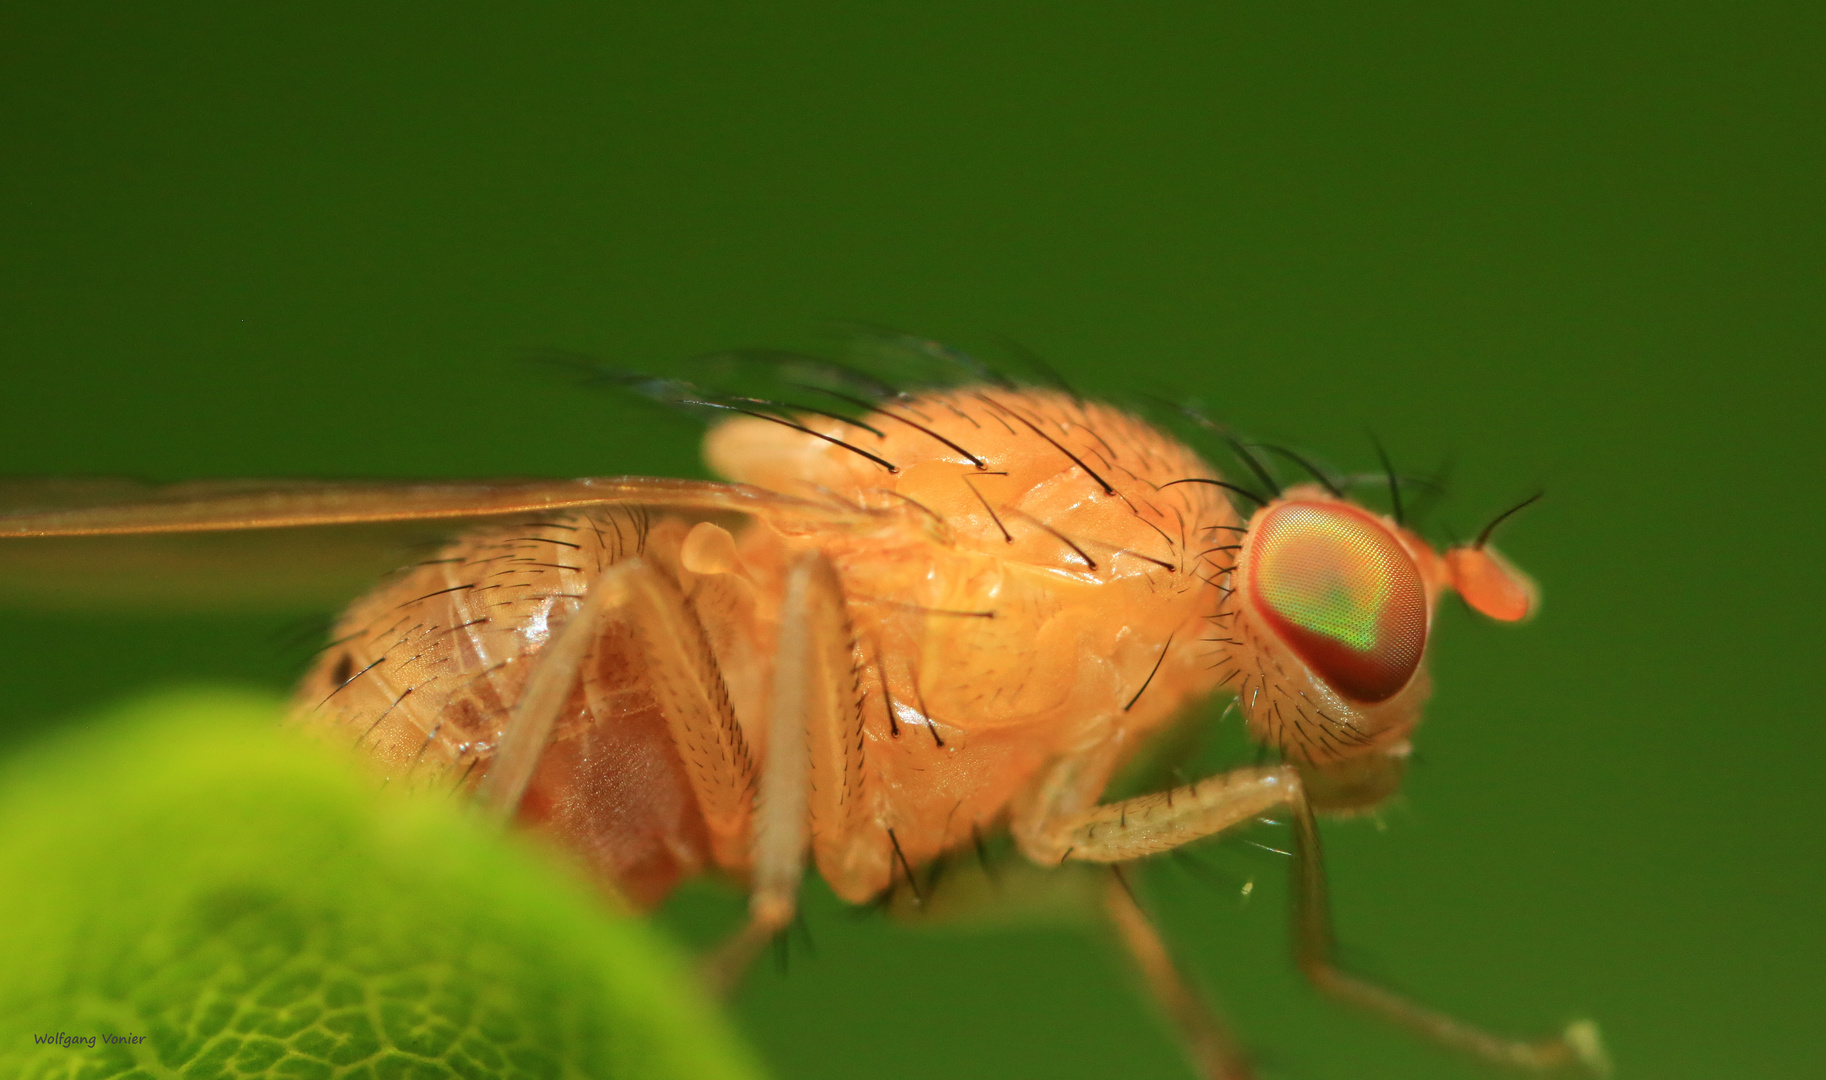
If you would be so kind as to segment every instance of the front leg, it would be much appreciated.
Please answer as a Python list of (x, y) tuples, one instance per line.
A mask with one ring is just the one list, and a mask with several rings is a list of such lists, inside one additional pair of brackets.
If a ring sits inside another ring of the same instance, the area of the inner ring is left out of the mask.
[(1292, 802), (1296, 852), (1294, 903), (1295, 957), (1302, 972), (1319, 990), (1342, 1002), (1404, 1027), (1425, 1039), (1495, 1064), (1523, 1071), (1545, 1073), (1571, 1069), (1590, 1076), (1610, 1076), (1610, 1064), (1595, 1023), (1588, 1020), (1573, 1021), (1559, 1036), (1537, 1040), (1517, 1040), (1498, 1036), (1413, 1001), (1337, 967), (1333, 959), (1335, 943), (1329, 912), (1329, 898), (1316, 820), (1306, 799)]
[[(1498, 1065), (1540, 1074), (1571, 1068), (1595, 1077), (1608, 1075), (1609, 1067), (1595, 1026), (1588, 1021), (1574, 1022), (1562, 1035), (1540, 1040), (1514, 1040), (1488, 1033), (1339, 969), (1334, 963), (1328, 896), (1317, 826), (1299, 769), (1288, 765), (1241, 768), (1163, 792), (1092, 806), (1092, 785), (1108, 774), (1108, 760), (1092, 754), (1057, 764), (1012, 823), (1017, 840), (1030, 859), (1052, 866), (1067, 860), (1114, 863), (1156, 854), (1216, 834), (1283, 806), (1291, 811), (1295, 827), (1296, 857), (1293, 908), (1296, 959), (1302, 972), (1317, 988), (1340, 1001), (1379, 1016), (1432, 1041)], [(1203, 1027), (1218, 1027), (1215, 1018), (1199, 1025), (1186, 1022), (1184, 995), (1163, 994), (1163, 1002), (1188, 1037), (1196, 1060), (1215, 1078), (1239, 1074), (1210, 1069), (1211, 1054), (1192, 1036)], [(1162, 981), (1144, 957), (1142, 966), (1157, 987), (1172, 984)], [(1117, 923), (1125, 939), (1135, 936), (1117, 910)]]
[(1056, 865), (1067, 859), (1095, 862), (1122, 862), (1162, 852), (1224, 831), (1303, 797), (1299, 770), (1286, 765), (1238, 769), (1163, 792), (1102, 804), (1095, 802), (1115, 763), (1121, 745), (1113, 743), (1062, 759), (1040, 779), (1032, 794), (1018, 806), (1010, 828), (1027, 858), (1043, 865)]

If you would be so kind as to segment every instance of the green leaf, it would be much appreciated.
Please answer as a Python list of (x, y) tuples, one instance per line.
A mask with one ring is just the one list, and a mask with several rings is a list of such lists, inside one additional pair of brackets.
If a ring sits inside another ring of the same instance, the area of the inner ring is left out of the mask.
[(223, 693), (191, 693), (145, 702), (0, 763), (0, 1078), (241, 1078), (427, 1080), (438, 1078), (750, 1078), (759, 1072), (677, 958), (648, 928), (531, 851), (498, 838), (446, 798), (377, 793), (348, 763), (280, 728), (281, 708), (269, 699)]

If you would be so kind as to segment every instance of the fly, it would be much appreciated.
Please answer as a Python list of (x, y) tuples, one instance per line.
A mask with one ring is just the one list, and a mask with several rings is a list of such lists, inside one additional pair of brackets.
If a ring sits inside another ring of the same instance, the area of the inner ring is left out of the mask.
[[(916, 881), (915, 871), (1000, 829), (1039, 868), (1080, 861), (1112, 867), (1103, 895), (1110, 918), (1206, 1077), (1255, 1076), (1235, 1039), (1188, 984), (1122, 878), (1119, 867), (1281, 812), (1293, 825), (1296, 961), (1320, 990), (1445, 1045), (1521, 1070), (1604, 1069), (1596, 1028), (1585, 1022), (1538, 1041), (1500, 1038), (1360, 979), (1335, 966), (1316, 813), (1359, 811), (1394, 792), (1430, 687), (1425, 661), (1437, 600), (1449, 590), (1492, 619), (1518, 621), (1535, 607), (1534, 587), (1481, 537), (1439, 554), (1399, 521), (1356, 504), (1327, 483), (1259, 492), (1222, 477), (1185, 445), (1129, 413), (1064, 392), (992, 384), (893, 395), (859, 416), (782, 409), (764, 399), (673, 396), (729, 415), (706, 436), (705, 457), (724, 482), (628, 477), (551, 481), (400, 484), (190, 484), (90, 505), (0, 515), (0, 538), (236, 532), (429, 521), (475, 523), (434, 556), (401, 571), (347, 609), (295, 697), (296, 722), (368, 756), (391, 781), (466, 791), (497, 816), (557, 835), (621, 896), (650, 907), (685, 877), (717, 872), (748, 886), (749, 920), (707, 961), (713, 983), (731, 988), (765, 944), (791, 924), (808, 862), (843, 900), (862, 905)], [(1104, 787), (1131, 751), (1197, 700), (1231, 692), (1255, 740), (1280, 759), (1134, 798), (1101, 802)]]

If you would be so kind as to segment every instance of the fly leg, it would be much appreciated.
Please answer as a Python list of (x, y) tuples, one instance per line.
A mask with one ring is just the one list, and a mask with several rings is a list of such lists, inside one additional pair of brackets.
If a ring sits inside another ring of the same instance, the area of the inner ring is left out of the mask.
[[(807, 753), (808, 729), (856, 708), (840, 590), (823, 602), (812, 571), (829, 567), (822, 563), (797, 566), (789, 583), (772, 704), (773, 716), (804, 717), (804, 723), (774, 723), (768, 768), (760, 777), (760, 811), (756, 814), (756, 773), (701, 622), (674, 581), (638, 558), (621, 561), (604, 571), (535, 659), (535, 666), (510, 713), (501, 749), (482, 784), (481, 799), (490, 812), (507, 819), (517, 808), (558, 717), (570, 697), (594, 643), (612, 621), (625, 621), (707, 824), (718, 864), (740, 866), (752, 831), (754, 882), (750, 923), (709, 960), (710, 982), (721, 990), (731, 988), (761, 946), (793, 919), (805, 843), (808, 778), (820, 772)], [(833, 664), (832, 641), (842, 645), (841, 666)], [(832, 609), (841, 634), (829, 634)]]
[[(1608, 1065), (1594, 1024), (1576, 1021), (1560, 1036), (1534, 1041), (1513, 1040), (1490, 1034), (1340, 970), (1333, 963), (1328, 901), (1316, 823), (1297, 769), (1287, 765), (1238, 769), (1163, 792), (1080, 809), (1106, 772), (1097, 767), (1067, 761), (1041, 780), (1037, 797), (1014, 819), (1014, 832), (1024, 851), (1037, 862), (1055, 864), (1070, 860), (1117, 863), (1165, 851), (1243, 823), (1279, 807), (1290, 808), (1295, 823), (1297, 856), (1293, 911), (1296, 960), (1309, 981), (1328, 995), (1409, 1029), (1429, 1040), (1503, 1066), (1535, 1072), (1575, 1069), (1596, 1076), (1608, 1075)], [(1123, 913), (1115, 911), (1120, 930)], [(1169, 1011), (1178, 1007), (1168, 996)]]
[(1101, 787), (1108, 770), (1087, 755), (1087, 761), (1064, 761), (1042, 780), (1037, 800), (1021, 807), (1012, 824), (1013, 833), (1030, 860), (1052, 866), (1069, 859), (1109, 863), (1123, 862), (1166, 851), (1247, 822), (1275, 808), (1303, 798), (1300, 776), (1292, 765), (1241, 768), (1158, 793), (1084, 807)]
[(1339, 1001), (1364, 1010), (1411, 1031), (1425, 1039), (1513, 1069), (1545, 1073), (1572, 1068), (1592, 1076), (1608, 1076), (1611, 1070), (1596, 1025), (1588, 1020), (1574, 1021), (1558, 1037), (1529, 1041), (1498, 1037), (1337, 968), (1332, 958), (1335, 943), (1330, 919), (1328, 893), (1317, 826), (1311, 808), (1303, 798), (1292, 803), (1296, 849), (1293, 916), (1296, 960), (1304, 975), (1319, 989)]
[(1114, 867), (1105, 888), (1104, 905), (1119, 937), (1142, 974), (1151, 992), (1174, 1024), (1199, 1075), (1209, 1080), (1255, 1080), (1255, 1073), (1237, 1040), (1224, 1022), (1185, 977), (1144, 911), (1138, 905), (1118, 867)]
[(559, 717), (571, 695), (594, 642), (599, 638), (605, 617), (621, 598), (622, 590), (616, 588), (621, 563), (604, 570), (572, 613), (533, 658), (530, 674), (509, 711), (497, 751), (480, 784), (477, 797), (487, 814), (504, 822), (513, 819)]
[(753, 767), (703, 630), (678, 588), (664, 573), (636, 557), (615, 563), (600, 574), (578, 607), (534, 658), (532, 671), (510, 712), (500, 750), (481, 784), (480, 799), (489, 811), (505, 820), (517, 809), (559, 715), (569, 701), (593, 647), (613, 621), (629, 623), (654, 697), (658, 702), (706, 820), (718, 860), (737, 853), (745, 841), (754, 784)]
[(746, 854), (756, 782), (754, 765), (704, 628), (693, 606), (666, 574), (638, 560), (628, 560), (611, 571), (629, 568), (617, 576), (618, 616), (629, 627), (646, 675), (647, 686), (659, 705), (708, 828), (715, 862), (722, 866), (740, 866)]
[[(1109, 773), (1114, 748), (1065, 759), (1042, 777), (1033, 799), (1020, 806), (1010, 826), (1028, 858), (1048, 866), (1075, 860), (1116, 864), (1168, 850), (1246, 822), (1301, 796), (1300, 775), (1290, 766), (1240, 769), (1160, 793), (1099, 805), (1091, 805)], [(1255, 1073), (1225, 1023), (1186, 979), (1115, 868), (1104, 895), (1104, 906), (1122, 942), (1136, 963), (1158, 1003), (1176, 1027), (1193, 1066), (1204, 1080), (1253, 1080)]]
[(761, 770), (752, 844), (752, 873), (748, 923), (711, 957), (707, 973), (714, 988), (729, 992), (764, 945), (793, 921), (808, 843), (824, 876), (840, 896), (869, 895), (886, 887), (890, 870), (884, 829), (874, 819), (863, 797), (864, 736), (853, 667), (851, 635), (839, 579), (824, 556), (808, 553), (790, 569), (784, 593), (769, 714), (767, 751)]

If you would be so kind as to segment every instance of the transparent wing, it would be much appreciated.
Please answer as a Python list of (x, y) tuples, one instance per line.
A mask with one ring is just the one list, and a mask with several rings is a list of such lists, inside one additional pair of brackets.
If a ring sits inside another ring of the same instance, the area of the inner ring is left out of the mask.
[(29, 607), (188, 610), (319, 610), (344, 603), (389, 570), (426, 557), (437, 543), (472, 525), (615, 505), (635, 505), (689, 515), (808, 516), (830, 521), (856, 515), (857, 511), (735, 484), (643, 477), (413, 482), (213, 481), (154, 486), (119, 480), (0, 480), (0, 604)]
[(421, 482), (207, 481), (152, 487), (119, 480), (19, 481), (0, 483), (0, 537), (60, 537), (207, 532), (519, 516), (606, 505), (645, 504), (741, 513), (788, 509), (830, 514), (830, 508), (745, 485), (647, 477)]

